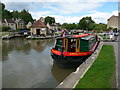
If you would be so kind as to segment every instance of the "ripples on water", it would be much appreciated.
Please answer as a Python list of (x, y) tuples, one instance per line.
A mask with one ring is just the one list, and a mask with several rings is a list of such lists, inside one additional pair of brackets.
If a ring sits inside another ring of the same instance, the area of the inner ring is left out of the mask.
[(2, 43), (2, 77), (3, 88), (41, 88), (53, 88), (55, 87), (68, 76), (71, 72), (75, 71), (75, 69), (64, 69), (57, 66), (53, 61), (50, 55), (50, 51), (54, 44), (55, 39), (39, 40), (34, 40), (17, 39), (13, 39), (9, 40), (3, 40)]

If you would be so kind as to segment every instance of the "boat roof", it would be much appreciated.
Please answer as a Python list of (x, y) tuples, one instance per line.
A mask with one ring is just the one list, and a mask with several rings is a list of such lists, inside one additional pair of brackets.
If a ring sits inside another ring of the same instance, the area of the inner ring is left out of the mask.
[(92, 35), (88, 35), (90, 36), (83, 37), (80, 39), (88, 40), (92, 38), (93, 37), (95, 36)]
[(81, 34), (79, 35), (70, 35), (65, 37), (57, 38), (59, 39), (66, 38), (75, 39), (79, 39), (88, 40), (95, 36), (95, 34)]

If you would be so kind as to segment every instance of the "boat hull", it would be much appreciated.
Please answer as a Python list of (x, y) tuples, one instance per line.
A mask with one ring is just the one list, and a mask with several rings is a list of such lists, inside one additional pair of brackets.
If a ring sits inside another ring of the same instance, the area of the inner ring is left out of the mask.
[(64, 67), (77, 67), (85, 61), (91, 54), (90, 55), (82, 56), (65, 56), (59, 55), (61, 56), (51, 53), (51, 55), (53, 59), (59, 66)]

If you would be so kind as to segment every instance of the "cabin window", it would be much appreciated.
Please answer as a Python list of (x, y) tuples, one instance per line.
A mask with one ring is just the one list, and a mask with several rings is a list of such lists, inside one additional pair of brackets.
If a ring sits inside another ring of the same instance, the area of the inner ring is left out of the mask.
[(68, 48), (68, 52), (75, 52), (76, 48), (76, 39), (69, 39)]
[(62, 39), (58, 39), (56, 42), (55, 50), (61, 51), (62, 49)]

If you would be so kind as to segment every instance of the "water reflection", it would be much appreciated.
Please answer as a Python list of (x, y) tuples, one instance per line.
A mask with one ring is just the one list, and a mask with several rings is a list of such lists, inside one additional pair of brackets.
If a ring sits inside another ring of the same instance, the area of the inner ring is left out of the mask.
[(18, 39), (14, 39), (10, 40), (3, 40), (2, 43), (2, 55), (3, 53), (2, 57), (3, 55), (2, 60), (7, 60), (8, 58), (9, 53), (15, 50), (15, 51), (20, 52), (22, 52), (27, 55), (29, 54), (31, 49), (35, 49), (36, 51), (41, 52), (49, 45), (53, 45), (54, 41), (53, 39), (51, 40), (52, 39), (42, 40), (32, 40)]
[(13, 39), (9, 40), (3, 40), (2, 43), (2, 77), (3, 75), (2, 80), (2, 87), (5, 88), (43, 88), (53, 88), (57, 86), (62, 80), (66, 78), (66, 76), (70, 74), (75, 69), (66, 69), (60, 68), (54, 63), (53, 65), (53, 61), (50, 55), (50, 51), (54, 44), (54, 39), (40, 40), (34, 40), (16, 39)]
[(58, 83), (60, 83), (69, 75), (77, 69), (75, 68), (63, 68), (59, 67), (54, 61), (53, 65), (52, 70), (53, 77), (54, 76)]

